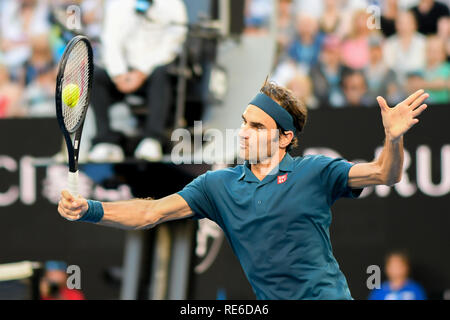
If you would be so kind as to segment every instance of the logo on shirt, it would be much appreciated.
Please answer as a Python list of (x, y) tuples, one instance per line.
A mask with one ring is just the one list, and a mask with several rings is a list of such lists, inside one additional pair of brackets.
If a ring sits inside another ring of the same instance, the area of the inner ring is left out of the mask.
[(277, 183), (280, 184), (284, 183), (287, 179), (287, 175), (288, 175), (287, 173), (281, 176), (278, 176), (277, 179)]

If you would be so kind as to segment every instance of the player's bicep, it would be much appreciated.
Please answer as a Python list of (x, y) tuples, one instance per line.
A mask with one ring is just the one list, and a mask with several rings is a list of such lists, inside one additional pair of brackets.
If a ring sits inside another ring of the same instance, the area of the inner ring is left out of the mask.
[(376, 185), (383, 184), (383, 181), (380, 168), (378, 164), (374, 162), (368, 162), (366, 163), (358, 163), (352, 166), (349, 171), (348, 184), (349, 188), (361, 188)]
[(154, 211), (157, 216), (156, 224), (168, 221), (186, 218), (190, 217), (194, 214), (192, 210), (184, 198), (177, 194), (173, 194), (160, 199), (155, 200)]

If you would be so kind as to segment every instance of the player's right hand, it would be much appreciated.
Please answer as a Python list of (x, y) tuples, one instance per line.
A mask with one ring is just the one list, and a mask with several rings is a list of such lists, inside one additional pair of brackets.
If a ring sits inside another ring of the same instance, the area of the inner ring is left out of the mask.
[(61, 192), (61, 198), (58, 204), (58, 211), (61, 216), (68, 220), (77, 220), (81, 218), (89, 208), (89, 206), (86, 199), (85, 199), (80, 196), (76, 198), (70, 194), (66, 189)]

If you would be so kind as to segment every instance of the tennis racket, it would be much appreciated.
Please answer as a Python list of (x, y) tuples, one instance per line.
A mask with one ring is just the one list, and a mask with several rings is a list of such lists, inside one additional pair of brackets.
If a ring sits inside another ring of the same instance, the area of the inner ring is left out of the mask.
[(59, 64), (56, 82), (56, 91), (55, 95), (56, 103), (56, 113), (58, 122), (67, 146), (69, 171), (68, 176), (68, 187), (69, 191), (74, 197), (78, 197), (78, 157), (83, 126), (89, 103), (94, 68), (92, 47), (87, 37), (83, 36), (75, 36), (67, 45)]

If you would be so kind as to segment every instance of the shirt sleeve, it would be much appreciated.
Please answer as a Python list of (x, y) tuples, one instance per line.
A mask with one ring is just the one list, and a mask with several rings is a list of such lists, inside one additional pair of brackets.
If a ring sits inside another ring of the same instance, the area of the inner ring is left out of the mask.
[(144, 58), (139, 61), (130, 61), (130, 66), (142, 72), (147, 75), (149, 75), (159, 66), (168, 64), (173, 61), (181, 51), (187, 34), (187, 28), (185, 25), (188, 21), (187, 11), (184, 2), (179, 0), (167, 2), (167, 0), (165, 0), (161, 6), (161, 11), (155, 12), (150, 9), (149, 12), (149, 17), (153, 22), (147, 27), (156, 27), (155, 24), (164, 29), (164, 36), (161, 38), (157, 48), (147, 48), (151, 54), (144, 55)]
[(215, 222), (217, 217), (216, 209), (212, 200), (211, 196), (208, 191), (212, 189), (208, 188), (207, 179), (208, 172), (199, 176), (190, 183), (184, 187), (181, 191), (177, 192), (188, 204), (191, 209), (194, 213), (193, 219), (198, 219), (207, 218)]
[(117, 1), (108, 5), (106, 10), (103, 24), (103, 28), (101, 36), (103, 59), (104, 66), (110, 77), (112, 78), (125, 73), (128, 71), (128, 65), (123, 50), (122, 45), (133, 26), (129, 21), (132, 21), (133, 15), (132, 17), (133, 12), (129, 6), (128, 2), (121, 2)]
[(322, 183), (327, 193), (330, 205), (332, 204), (341, 197), (354, 198), (359, 197), (363, 189), (353, 189), (348, 186), (348, 180), (350, 168), (355, 164), (342, 158), (332, 158), (324, 156), (319, 156), (318, 160), (321, 164), (320, 175)]

